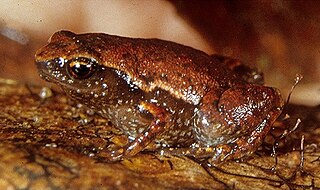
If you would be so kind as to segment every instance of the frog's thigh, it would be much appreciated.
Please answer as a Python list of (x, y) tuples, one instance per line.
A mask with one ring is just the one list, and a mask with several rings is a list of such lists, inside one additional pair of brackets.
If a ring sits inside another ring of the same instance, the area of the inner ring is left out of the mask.
[(270, 130), (274, 122), (278, 115), (278, 111), (275, 109), (276, 110), (270, 112), (264, 120), (250, 133), (246, 135), (240, 137), (233, 142), (221, 145), (217, 145), (219, 146), (212, 148), (215, 149), (215, 154), (214, 154), (210, 157), (209, 162), (213, 163), (217, 163), (224, 160), (235, 159), (241, 158), (242, 157), (246, 155), (249, 155), (256, 151), (257, 149), (262, 143), (264, 139)]
[(159, 107), (154, 104), (145, 102), (141, 102), (140, 105), (143, 109), (147, 111), (153, 115), (153, 120), (150, 125), (131, 142), (127, 145), (124, 147), (123, 154), (122, 152), (123, 157), (131, 157), (135, 155), (146, 147), (149, 143), (153, 142), (154, 139), (163, 132), (164, 132), (166, 127), (169, 120), (169, 113), (164, 110), (163, 108)]

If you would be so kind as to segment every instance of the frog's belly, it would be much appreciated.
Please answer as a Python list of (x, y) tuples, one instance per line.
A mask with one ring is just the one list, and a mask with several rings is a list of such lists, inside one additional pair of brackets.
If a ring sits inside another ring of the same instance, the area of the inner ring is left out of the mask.
[[(115, 106), (102, 109), (101, 114), (112, 122), (113, 125), (119, 129), (132, 141), (148, 127), (151, 123), (153, 118), (146, 114), (142, 113), (130, 106)], [(194, 133), (191, 126), (193, 126), (193, 119), (184, 120), (180, 117), (188, 117), (184, 115), (173, 114), (171, 117), (170, 123), (168, 123), (166, 128), (164, 132), (158, 135), (154, 141), (157, 144), (168, 147), (186, 147), (190, 145), (194, 142)], [(187, 115), (190, 119), (191, 115)]]

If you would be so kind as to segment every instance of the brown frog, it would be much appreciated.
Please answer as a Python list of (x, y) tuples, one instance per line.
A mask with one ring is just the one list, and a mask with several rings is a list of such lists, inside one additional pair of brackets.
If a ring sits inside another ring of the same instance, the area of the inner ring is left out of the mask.
[(278, 90), (274, 88), (263, 86), (263, 79), (261, 74), (243, 65), (237, 60), (216, 55), (210, 55), (198, 50), (172, 42), (156, 39), (138, 39), (122, 37), (98, 33), (76, 34), (69, 31), (59, 31), (52, 36), (48, 44), (36, 52), (36, 63), (41, 77), (62, 87), (66, 93), (79, 102), (95, 110), (108, 119), (128, 137), (129, 143), (125, 146), (111, 152), (109, 160), (114, 161), (133, 156), (148, 147), (163, 154), (182, 155), (192, 156), (196, 158), (208, 158), (210, 162), (216, 163), (229, 159), (239, 158), (255, 151), (260, 145), (274, 122), (281, 113), (283, 106), (283, 101)]

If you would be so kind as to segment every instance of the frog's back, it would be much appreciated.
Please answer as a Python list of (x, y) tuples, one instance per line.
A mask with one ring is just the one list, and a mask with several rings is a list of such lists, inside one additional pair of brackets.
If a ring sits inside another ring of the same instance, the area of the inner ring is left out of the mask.
[[(238, 81), (237, 77), (225, 66), (222, 63), (203, 52), (192, 48), (172, 42), (156, 39), (142, 39), (128, 38), (98, 33), (92, 33), (76, 35), (70, 32), (65, 34), (62, 30), (61, 34), (57, 33), (59, 40), (64, 39), (64, 41), (59, 43), (61, 53), (66, 57), (72, 57), (72, 53), (76, 52), (77, 56), (90, 57), (94, 56), (101, 65), (119, 70), (126, 74), (130, 77), (130, 81), (146, 92), (150, 92), (157, 88), (167, 91), (176, 98), (181, 99), (187, 102), (195, 105), (199, 103), (204, 95), (208, 90), (222, 88), (232, 85)], [(54, 54), (60, 53), (55, 51)]]
[(86, 34), (76, 36), (82, 41), (88, 41), (82, 44), (86, 46), (92, 44), (86, 48), (99, 53), (100, 60), (104, 66), (115, 68), (129, 75), (136, 85), (140, 88), (146, 91), (150, 91), (159, 88), (169, 92), (177, 98), (182, 99), (192, 104), (198, 104), (205, 93), (212, 88), (222, 88), (238, 81), (233, 73), (225, 67), (222, 63), (203, 52), (189, 47), (172, 42), (155, 39), (139, 39), (127, 38), (102, 34), (96, 34), (87, 38)]

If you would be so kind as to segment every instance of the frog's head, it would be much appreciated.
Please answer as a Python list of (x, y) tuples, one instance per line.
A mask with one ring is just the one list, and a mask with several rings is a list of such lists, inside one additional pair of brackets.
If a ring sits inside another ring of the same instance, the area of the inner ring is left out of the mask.
[(98, 37), (93, 36), (83, 36), (85, 35), (80, 36), (68, 31), (58, 31), (49, 40), (48, 44), (37, 51), (35, 57), (35, 61), (41, 77), (50, 82), (56, 83), (60, 86), (70, 95), (76, 98), (83, 98), (83, 96), (90, 98), (103, 96), (107, 94), (109, 89), (108, 87), (110, 82), (114, 82), (110, 73), (109, 75), (110, 70), (99, 63), (100, 59), (99, 52), (89, 47), (88, 40), (93, 42), (94, 44)]

